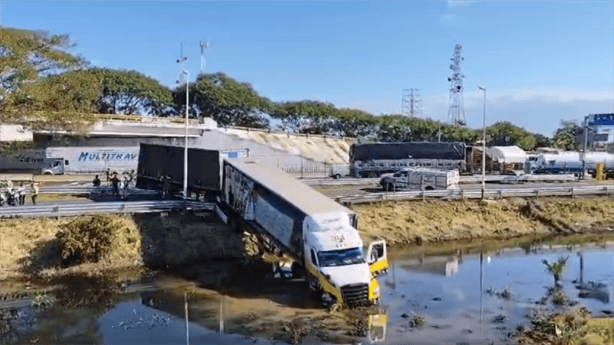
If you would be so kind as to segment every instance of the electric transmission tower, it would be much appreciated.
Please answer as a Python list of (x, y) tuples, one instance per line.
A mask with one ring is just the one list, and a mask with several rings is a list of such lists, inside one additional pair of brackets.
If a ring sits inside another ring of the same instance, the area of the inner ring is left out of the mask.
[(205, 56), (206, 52), (209, 47), (209, 42), (200, 41), (201, 55), (201, 74), (203, 74), (204, 76), (205, 70), (205, 65), (206, 61)]
[(419, 89), (411, 88), (409, 89), (403, 89), (402, 108), (402, 112), (405, 116), (414, 117), (418, 117), (422, 115), (421, 102), (419, 94)]
[(461, 57), (461, 50), (462, 48), (460, 44), (455, 44), (454, 55), (452, 59), (453, 63), (449, 66), (453, 74), (447, 79), (451, 83), (450, 88), (450, 106), (448, 112), (448, 118), (452, 126), (465, 126), (466, 124), (463, 102), (463, 88), (462, 79), (464, 76), (461, 72), (461, 62), (465, 59)]

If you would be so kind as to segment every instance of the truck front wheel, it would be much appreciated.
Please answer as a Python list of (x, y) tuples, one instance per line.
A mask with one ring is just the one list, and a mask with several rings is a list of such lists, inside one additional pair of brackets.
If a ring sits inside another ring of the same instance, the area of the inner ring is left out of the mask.
[(320, 284), (316, 277), (311, 274), (312, 273), (307, 273), (307, 279), (309, 286), (310, 289), (315, 296), (320, 297), (321, 297), (322, 293), (322, 289)]

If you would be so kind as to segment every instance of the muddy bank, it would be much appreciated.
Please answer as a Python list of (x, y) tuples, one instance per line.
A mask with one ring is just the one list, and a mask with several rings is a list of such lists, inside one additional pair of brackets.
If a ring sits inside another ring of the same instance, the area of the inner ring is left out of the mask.
[[(84, 243), (77, 243), (74, 238), (60, 235), (71, 222), (76, 222), (80, 219), (87, 222), (91, 217), (52, 219), (16, 219), (0, 221), (0, 280), (11, 278), (33, 278), (48, 279), (60, 276), (83, 275), (88, 276), (111, 275), (115, 272), (125, 272), (127, 268), (138, 270), (179, 267), (206, 260), (242, 257), (243, 251), (241, 236), (228, 228), (211, 214), (173, 212), (168, 213), (127, 216), (108, 216), (110, 229), (103, 230), (85, 227), (87, 232)], [(105, 255), (99, 258), (84, 260), (68, 260), (72, 251), (98, 246), (100, 242), (105, 242)], [(102, 236), (108, 232), (113, 232), (113, 236)]]
[(369, 240), (377, 238), (386, 239), (389, 244), (417, 244), (459, 240), (482, 239), (502, 239), (531, 235), (540, 236), (587, 233), (607, 233), (614, 234), (614, 203), (611, 197), (580, 197), (574, 198), (505, 199), (482, 201), (447, 201), (437, 200), (394, 202), (384, 202), (351, 206), (360, 216), (360, 228), (363, 238)]

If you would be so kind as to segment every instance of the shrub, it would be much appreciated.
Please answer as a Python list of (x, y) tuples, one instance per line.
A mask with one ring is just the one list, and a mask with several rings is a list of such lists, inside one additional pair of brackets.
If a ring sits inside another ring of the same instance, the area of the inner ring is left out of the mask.
[(61, 252), (61, 256), (64, 263), (83, 262), (97, 262), (104, 258), (112, 255), (115, 250), (125, 242), (129, 243), (140, 248), (140, 243), (136, 229), (130, 227), (126, 219), (119, 217), (104, 215), (98, 215), (90, 217), (83, 217), (77, 218), (65, 224), (61, 225), (61, 230), (55, 235), (60, 242)]

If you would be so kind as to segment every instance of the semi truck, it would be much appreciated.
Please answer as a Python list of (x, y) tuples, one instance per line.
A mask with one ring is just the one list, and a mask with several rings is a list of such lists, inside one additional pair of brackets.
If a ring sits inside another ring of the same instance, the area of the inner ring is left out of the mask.
[(350, 174), (354, 177), (363, 177), (376, 178), (387, 173), (393, 173), (403, 168), (420, 166), (429, 168), (456, 169), (463, 173), (470, 172), (471, 165), (466, 163), (471, 161), (472, 153), (471, 148), (460, 142), (384, 142), (380, 143), (373, 143), (353, 144), (350, 149)]
[(458, 170), (444, 170), (415, 167), (411, 167), (402, 169), (394, 174), (384, 174), (380, 180), (380, 184), (385, 191), (393, 191), (399, 189), (436, 190), (443, 189), (457, 189), (460, 179)]
[(139, 150), (139, 146), (135, 147), (47, 147), (46, 154), (47, 165), (40, 169), (40, 174), (50, 174), (54, 175), (63, 174), (102, 174), (107, 171), (121, 173), (132, 170), (136, 170), (138, 162)]
[(40, 170), (51, 165), (52, 160), (46, 158), (46, 153), (44, 149), (39, 150), (25, 150), (13, 152), (9, 152), (5, 151), (0, 153), (0, 172), (15, 173), (40, 173)]
[(366, 251), (357, 230), (358, 217), (355, 213), (307, 186), (283, 171), (263, 164), (251, 158), (233, 159), (226, 159), (223, 163), (223, 181), (220, 199), (223, 206), (239, 220), (241, 228), (257, 238), (259, 247), (265, 252), (289, 257), (293, 262), (291, 266), (293, 276), (302, 275), (306, 277), (310, 289), (326, 300), (350, 306), (377, 303), (380, 298), (380, 289), (375, 277), (388, 269), (385, 241), (376, 241), (371, 243)]
[[(147, 144), (141, 143), (137, 172), (136, 188), (162, 190), (165, 183), (169, 183), (171, 190), (167, 191), (172, 195), (175, 190), (182, 190), (184, 178), (184, 162), (185, 148), (180, 146), (174, 146)], [(190, 192), (213, 196), (221, 190), (221, 167), (223, 158), (235, 158), (248, 156), (249, 150), (220, 151), (216, 150), (209, 150), (198, 148), (188, 148), (188, 185)], [(165, 178), (171, 181), (164, 182)]]

